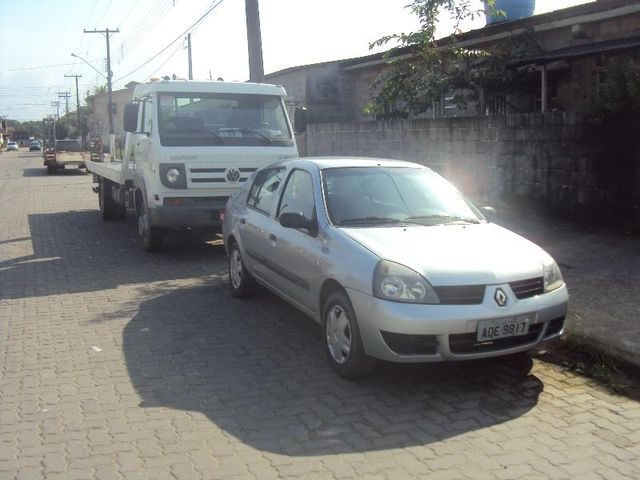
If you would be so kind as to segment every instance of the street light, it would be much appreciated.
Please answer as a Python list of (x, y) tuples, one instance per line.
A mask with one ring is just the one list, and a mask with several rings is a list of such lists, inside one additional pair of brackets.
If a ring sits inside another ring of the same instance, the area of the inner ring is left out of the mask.
[(95, 71), (104, 78), (108, 80), (108, 77), (101, 72), (88, 62), (87, 60), (80, 56), (75, 54), (76, 53), (71, 53), (71, 56), (77, 58), (81, 60)]

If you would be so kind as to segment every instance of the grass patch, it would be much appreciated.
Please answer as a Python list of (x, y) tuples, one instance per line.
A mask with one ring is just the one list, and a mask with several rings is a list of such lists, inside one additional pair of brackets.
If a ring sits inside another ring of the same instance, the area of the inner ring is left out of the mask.
[(566, 337), (534, 353), (534, 358), (561, 366), (575, 373), (589, 378), (599, 385), (613, 393), (620, 394), (636, 399), (640, 399), (640, 368), (631, 364), (620, 361), (585, 343), (574, 337)]

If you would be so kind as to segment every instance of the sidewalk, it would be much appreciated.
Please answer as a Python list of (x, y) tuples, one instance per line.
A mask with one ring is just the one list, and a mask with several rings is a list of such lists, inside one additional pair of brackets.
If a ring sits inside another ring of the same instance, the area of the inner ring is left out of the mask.
[(612, 356), (640, 366), (640, 235), (626, 235), (614, 231), (598, 229), (566, 222), (499, 210), (495, 222), (516, 232), (539, 245), (549, 252), (559, 264), (569, 289), (570, 302), (565, 331), (567, 335)]

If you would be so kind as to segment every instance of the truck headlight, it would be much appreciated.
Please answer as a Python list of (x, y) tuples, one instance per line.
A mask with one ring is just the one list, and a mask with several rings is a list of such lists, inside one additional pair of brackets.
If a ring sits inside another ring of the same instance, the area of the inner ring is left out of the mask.
[(440, 303), (437, 295), (434, 289), (424, 277), (417, 272), (403, 265), (386, 260), (381, 260), (376, 266), (373, 277), (373, 292), (376, 297), (398, 302), (411, 303), (434, 304)]
[(549, 255), (544, 255), (543, 260), (544, 291), (549, 292), (559, 288), (564, 284), (563, 278), (560, 270), (557, 264)]
[(180, 178), (180, 171), (175, 168), (171, 168), (167, 170), (165, 175), (168, 182), (172, 184), (174, 184), (178, 182)]

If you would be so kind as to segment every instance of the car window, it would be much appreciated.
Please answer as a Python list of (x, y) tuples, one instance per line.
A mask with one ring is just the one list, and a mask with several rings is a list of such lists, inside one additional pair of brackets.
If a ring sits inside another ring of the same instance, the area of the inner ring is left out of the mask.
[(438, 175), (428, 170), (412, 168), (379, 168), (358, 167), (328, 169), (324, 171), (325, 199), (332, 222), (339, 224), (370, 219), (384, 219), (400, 221), (406, 220), (432, 222), (440, 222), (443, 218), (458, 219), (456, 218), (478, 220), (478, 216), (472, 207), (456, 189)]
[(315, 208), (312, 177), (308, 172), (301, 170), (293, 170), (287, 181), (280, 203), (277, 216), (279, 218), (282, 213), (290, 212), (301, 213), (308, 219), (314, 218)]
[(270, 214), (274, 199), (281, 182), (285, 169), (283, 168), (266, 169), (258, 173), (249, 193), (247, 201), (248, 206), (252, 207), (267, 214)]

